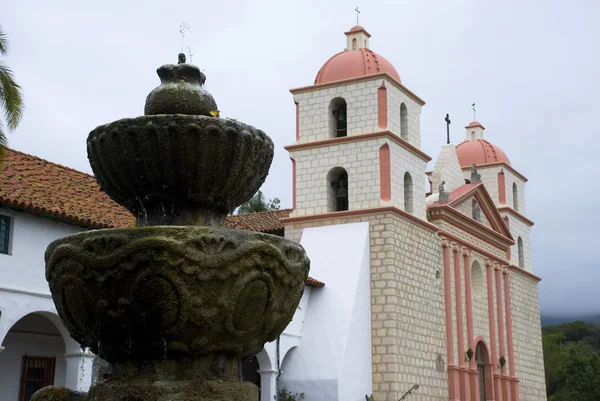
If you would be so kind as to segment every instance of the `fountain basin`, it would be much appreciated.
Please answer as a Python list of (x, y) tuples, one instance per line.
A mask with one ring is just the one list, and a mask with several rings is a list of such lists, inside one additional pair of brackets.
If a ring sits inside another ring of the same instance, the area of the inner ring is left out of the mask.
[(61, 238), (51, 243), (46, 252), (46, 276), (59, 315), (73, 338), (109, 362), (198, 358), (217, 354), (243, 357), (257, 353), (266, 342), (275, 340), (292, 319), (302, 294), (309, 269), (309, 260), (300, 244), (277, 236), (253, 232), (209, 227), (174, 226), (170, 227), (145, 227), (88, 231)]
[(89, 134), (87, 141), (88, 157), (97, 182), (111, 198), (131, 211), (138, 218), (138, 225), (195, 225), (222, 226), (227, 214), (252, 197), (264, 182), (273, 158), (274, 144), (264, 132), (253, 127), (236, 121), (207, 116), (175, 114), (171, 115), (152, 115), (123, 119), (98, 127)]

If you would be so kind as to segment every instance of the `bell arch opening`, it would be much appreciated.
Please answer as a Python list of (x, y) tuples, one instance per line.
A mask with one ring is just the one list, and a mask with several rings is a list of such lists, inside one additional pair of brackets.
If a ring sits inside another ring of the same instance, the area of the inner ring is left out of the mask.
[(347, 171), (341, 167), (335, 167), (330, 170), (327, 176), (328, 190), (328, 211), (345, 211), (349, 209), (349, 199), (348, 176)]
[(337, 97), (332, 99), (329, 106), (329, 127), (330, 137), (336, 138), (339, 137), (347, 137), (347, 104), (345, 100), (341, 97)]

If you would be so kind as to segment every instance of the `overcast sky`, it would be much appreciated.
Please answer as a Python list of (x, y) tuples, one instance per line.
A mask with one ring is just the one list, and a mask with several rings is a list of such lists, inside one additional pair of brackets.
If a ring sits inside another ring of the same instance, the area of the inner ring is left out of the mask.
[(208, 89), (215, 96), (222, 114), (254, 125), (268, 133), (276, 145), (274, 162), (263, 190), (269, 197), (280, 197), (283, 207), (291, 207), (291, 164), (283, 146), (293, 143), (295, 136), (295, 107), (288, 89), (312, 84), (317, 71), (328, 58), (346, 47), (344, 32), (356, 23), (355, 6), (361, 8), (360, 22), (372, 35), (369, 47), (387, 58), (397, 69), (405, 86), (427, 102), (421, 114), (422, 149), (435, 159), (445, 140), (444, 114), (451, 113), (453, 144), (463, 141), (465, 125), (473, 119), (471, 104), (477, 103), (477, 119), (486, 126), (486, 138), (504, 149), (514, 167), (528, 178), (526, 214), (536, 223), (532, 230), (534, 272), (542, 277), (540, 292), (542, 313), (600, 312), (600, 273), (597, 205), (600, 201), (598, 154), (600, 147), (599, 113), (600, 73), (600, 2), (596, 0), (552, 1), (548, 0), (458, 1), (355, 0), (251, 1), (157, 1), (5, 0), (1, 6), (0, 24), (11, 41), (10, 55), (4, 59), (13, 69), (25, 92), (26, 110), (21, 126), (9, 136), (10, 147), (90, 173), (85, 143), (92, 128), (120, 118), (142, 116), (146, 95), (160, 83), (155, 71), (162, 64), (176, 62), (181, 47), (180, 24), (185, 21), (191, 28), (189, 38), (194, 63), (206, 72)]

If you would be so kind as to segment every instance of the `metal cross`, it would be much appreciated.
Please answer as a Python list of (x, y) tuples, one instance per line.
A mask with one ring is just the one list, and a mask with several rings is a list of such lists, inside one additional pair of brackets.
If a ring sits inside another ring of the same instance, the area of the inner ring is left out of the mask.
[(355, 10), (357, 14), (357, 23), (355, 24), (359, 25), (359, 16), (360, 12), (358, 8), (358, 5), (355, 9)]
[(475, 103), (472, 104), (472, 109), (474, 113), (474, 116), (473, 121), (476, 121), (476, 114)]
[(183, 22), (185, 23), (180, 24), (181, 44), (181, 52), (187, 51), (189, 55), (189, 63), (192, 63), (192, 59), (193, 55), (189, 46), (188, 41), (188, 36), (190, 31), (190, 27), (187, 23)]
[(451, 123), (449, 116), (449, 114), (446, 114), (445, 120), (447, 125), (447, 144), (450, 144), (449, 131), (449, 127)]

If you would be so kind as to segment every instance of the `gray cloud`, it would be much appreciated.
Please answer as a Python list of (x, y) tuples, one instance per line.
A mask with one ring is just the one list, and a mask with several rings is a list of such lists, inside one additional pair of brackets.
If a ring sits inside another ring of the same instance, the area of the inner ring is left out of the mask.
[[(486, 126), (486, 137), (506, 152), (515, 168), (527, 177), (527, 215), (536, 222), (532, 232), (534, 270), (543, 278), (540, 289), (543, 312), (599, 311), (594, 289), (600, 281), (600, 271), (595, 254), (598, 220), (594, 207), (599, 201), (600, 190), (595, 183), (600, 136), (597, 128), (599, 55), (597, 51), (599, 2), (585, 0), (574, 2), (509, 0), (501, 2), (453, 1), (402, 2), (372, 0), (361, 5), (361, 23), (372, 33), (371, 47), (394, 64), (406, 86), (428, 102), (421, 115), (422, 149), (435, 158), (445, 138), (444, 114), (452, 115), (452, 142), (459, 143), (465, 135), (462, 127), (472, 120), (470, 104), (477, 101), (477, 119)], [(94, 3), (68, 0), (57, 2), (18, 1), (3, 6), (0, 22), (13, 44), (8, 61), (25, 91), (26, 113), (20, 129), (8, 138), (12, 147), (90, 173), (84, 142), (89, 131), (99, 124), (142, 114), (146, 94), (159, 83), (154, 69), (167, 62), (174, 62), (180, 49), (179, 23), (186, 21), (191, 27), (190, 45), (194, 55), (193, 62), (206, 71), (208, 88), (217, 100), (223, 114), (255, 125), (270, 134), (278, 149), (264, 189), (268, 197), (281, 197), (283, 207), (291, 206), (291, 165), (283, 146), (294, 142), (295, 109), (288, 89), (311, 84), (322, 63), (345, 46), (344, 31), (355, 24), (354, 5), (344, 1), (230, 1), (212, 2), (106, 1)]]

